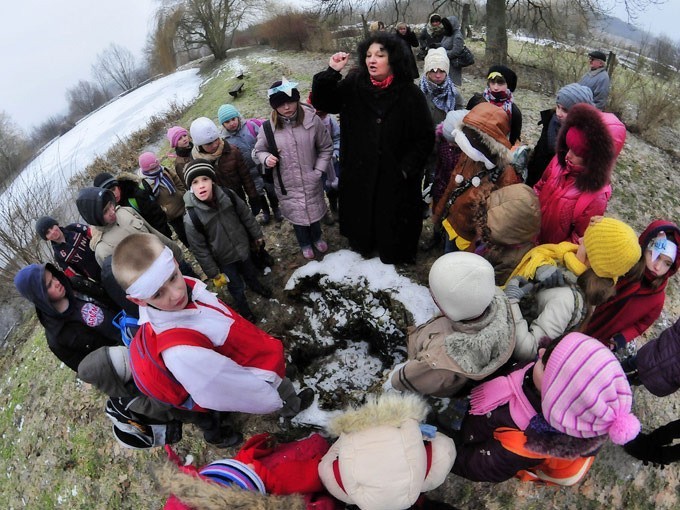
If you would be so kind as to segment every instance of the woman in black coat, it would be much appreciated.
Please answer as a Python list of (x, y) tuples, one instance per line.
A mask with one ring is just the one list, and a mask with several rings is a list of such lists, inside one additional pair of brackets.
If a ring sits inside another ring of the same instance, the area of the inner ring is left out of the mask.
[(410, 78), (405, 44), (393, 35), (377, 33), (364, 40), (358, 47), (358, 63), (343, 80), (340, 71), (348, 64), (349, 54), (340, 52), (330, 58), (328, 69), (315, 75), (312, 86), (313, 103), (316, 108), (331, 113), (340, 113), (342, 175), (339, 186), (339, 216), (341, 233), (348, 238), (352, 248), (365, 256), (371, 256), (376, 249), (383, 263), (414, 263), (422, 224), (421, 186), (424, 164), (434, 144), (434, 130), (425, 98)]

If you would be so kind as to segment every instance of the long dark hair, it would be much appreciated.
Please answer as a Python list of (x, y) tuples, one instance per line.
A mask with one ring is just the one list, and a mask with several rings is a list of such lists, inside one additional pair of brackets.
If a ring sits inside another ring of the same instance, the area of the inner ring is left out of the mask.
[(390, 67), (396, 81), (411, 81), (409, 69), (409, 57), (406, 52), (406, 45), (396, 35), (384, 32), (379, 32), (370, 35), (359, 44), (357, 48), (357, 54), (358, 72), (363, 76), (368, 77), (368, 70), (365, 59), (368, 48), (375, 43), (382, 45), (386, 50)]

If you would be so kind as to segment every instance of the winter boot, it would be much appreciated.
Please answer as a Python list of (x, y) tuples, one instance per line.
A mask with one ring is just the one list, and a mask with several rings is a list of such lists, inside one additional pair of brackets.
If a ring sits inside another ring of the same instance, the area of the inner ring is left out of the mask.
[(283, 221), (283, 216), (281, 212), (279, 207), (278, 206), (273, 208), (273, 214), (276, 221), (278, 223)]
[(243, 318), (254, 324), (256, 322), (256, 318), (246, 301), (242, 303), (234, 305), (236, 310)]
[(250, 289), (261, 296), (267, 298), (267, 299), (271, 298), (273, 294), (271, 288), (268, 287), (264, 285), (258, 281), (257, 284), (250, 285)]

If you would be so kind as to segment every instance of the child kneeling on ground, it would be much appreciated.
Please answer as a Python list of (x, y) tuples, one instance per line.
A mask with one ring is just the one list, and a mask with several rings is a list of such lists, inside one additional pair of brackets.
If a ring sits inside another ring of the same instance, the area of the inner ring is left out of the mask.
[(608, 437), (616, 444), (626, 444), (640, 432), (640, 422), (631, 412), (632, 392), (621, 366), (609, 349), (597, 340), (580, 333), (572, 333), (538, 352), (538, 360), (516, 369), (507, 376), (497, 377), (473, 389), (471, 395), (471, 407), (463, 422), (460, 440), (456, 441), (457, 455), (451, 472), (473, 481), (502, 482), (515, 476), (523, 481), (534, 481), (566, 486), (577, 484), (588, 472), (596, 454)]
[(283, 417), (292, 417), (310, 405), (314, 398), (313, 390), (306, 388), (296, 395), (294, 385), (285, 375), (285, 361), (281, 342), (248, 322), (219, 300), (200, 280), (182, 276), (171, 251), (152, 235), (136, 234), (127, 237), (116, 248), (112, 262), (114, 276), (127, 293), (128, 299), (138, 305), (140, 310), (140, 329), (130, 345), (132, 371), (135, 382), (142, 392), (156, 399), (182, 409), (225, 411), (266, 414), (276, 411)]

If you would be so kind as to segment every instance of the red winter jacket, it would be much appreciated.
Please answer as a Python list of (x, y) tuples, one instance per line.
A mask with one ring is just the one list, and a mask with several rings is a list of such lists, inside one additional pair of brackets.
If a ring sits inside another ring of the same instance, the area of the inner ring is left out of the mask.
[[(616, 295), (606, 302), (596, 308), (585, 329), (584, 333), (606, 343), (616, 334), (621, 334), (629, 342), (643, 333), (657, 320), (661, 313), (665, 299), (665, 289), (669, 278), (677, 272), (680, 264), (679, 256), (664, 277), (663, 283), (655, 288), (651, 288), (649, 275), (646, 271), (641, 280), (631, 281), (625, 278), (620, 279), (616, 287)], [(680, 229), (674, 223), (662, 220), (656, 220), (650, 224), (640, 236), (639, 241), (642, 248), (643, 256), (648, 243), (663, 230), (668, 238), (680, 246)]]

